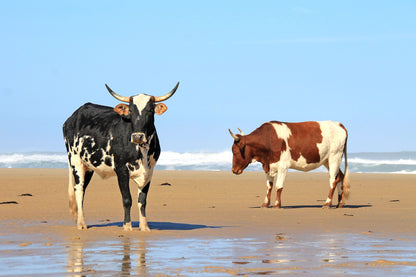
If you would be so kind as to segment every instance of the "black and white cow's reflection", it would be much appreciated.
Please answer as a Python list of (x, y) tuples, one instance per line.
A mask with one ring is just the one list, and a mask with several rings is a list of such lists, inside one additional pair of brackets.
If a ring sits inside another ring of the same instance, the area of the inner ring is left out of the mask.
[[(101, 245), (97, 250), (96, 246), (91, 242), (85, 242), (81, 240), (75, 240), (70, 243), (67, 248), (68, 253), (67, 264), (67, 272), (72, 273), (71, 276), (84, 276), (103, 271), (107, 274), (121, 276), (128, 276), (132, 275), (141, 276), (147, 276), (146, 259), (146, 240), (133, 241), (127, 236), (118, 241), (112, 242), (111, 246), (107, 249)], [(94, 253), (93, 256), (89, 254)], [(102, 265), (107, 265), (107, 269), (105, 266)]]

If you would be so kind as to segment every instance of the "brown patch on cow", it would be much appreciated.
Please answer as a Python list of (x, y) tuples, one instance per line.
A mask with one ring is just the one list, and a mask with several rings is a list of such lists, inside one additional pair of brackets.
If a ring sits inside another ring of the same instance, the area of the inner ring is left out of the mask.
[(296, 161), (302, 156), (305, 158), (308, 164), (312, 163), (316, 163), (320, 162), (320, 158), (319, 151), (317, 144), (322, 143), (323, 137), (319, 122), (303, 122), (301, 123), (286, 123), (286, 126), (291, 130), (291, 135), (288, 139), (288, 142), (292, 159)]
[[(345, 202), (345, 196), (343, 192), (343, 186), (342, 184), (341, 189), (342, 193), (338, 195), (338, 203), (336, 207), (338, 208), (342, 208), (344, 206)], [(335, 190), (336, 185), (340, 182), (343, 182), (344, 178), (344, 175), (342, 171), (340, 169), (333, 184)]]
[(263, 169), (266, 173), (270, 171), (270, 164), (277, 162), (280, 160), (281, 153), (287, 149), (286, 141), (278, 137), (272, 124), (269, 122), (265, 123), (248, 135), (242, 135), (238, 134), (236, 135), (239, 139), (234, 141), (232, 150), (233, 152), (233, 167), (232, 171), (236, 174), (240, 174), (252, 161), (254, 159), (263, 164)]
[(344, 129), (348, 137), (348, 132), (344, 125), (341, 123), (339, 123), (339, 126)]
[(262, 163), (265, 172), (270, 172), (270, 164), (273, 163), (278, 162), (280, 159), (282, 151), (285, 151), (287, 148), (286, 142), (281, 138), (277, 136), (274, 128), (271, 123), (265, 123), (249, 135), (245, 136), (246, 138), (246, 152), (252, 153), (251, 157)]

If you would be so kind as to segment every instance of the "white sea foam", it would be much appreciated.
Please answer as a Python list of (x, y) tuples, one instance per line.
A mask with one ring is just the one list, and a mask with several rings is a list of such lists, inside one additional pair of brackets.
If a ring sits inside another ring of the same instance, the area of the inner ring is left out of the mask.
[[(390, 172), (393, 174), (416, 174), (416, 170), (412, 171), (408, 171), (403, 170), (395, 172)], [(382, 171), (381, 173), (383, 173)]]
[(348, 158), (348, 163), (364, 164), (371, 165), (416, 165), (416, 160), (410, 159), (403, 159), (393, 160), (383, 159), (379, 160), (375, 159), (352, 158)]
[(54, 166), (61, 167), (64, 163), (66, 167), (67, 161), (67, 155), (62, 153), (14, 153), (10, 154), (0, 154), (0, 167), (7, 168), (16, 168), (20, 167), (20, 168), (43, 167), (56, 167)]
[(232, 159), (232, 155), (231, 151), (226, 151), (215, 153), (179, 153), (170, 151), (162, 152), (158, 161), (158, 165), (169, 166), (192, 166), (217, 165), (223, 166), (226, 165), (231, 165)]
[[(365, 173), (385, 173), (408, 174), (416, 174), (416, 152), (398, 152), (394, 153), (348, 153), (348, 163), (350, 172)], [(190, 152), (180, 153), (172, 151), (163, 151), (156, 165), (156, 169), (163, 170), (202, 170), (225, 171), (230, 171), (232, 164), (232, 154), (230, 150), (218, 152), (202, 152), (194, 153)], [(0, 168), (67, 168), (67, 157), (66, 153), (48, 153), (20, 153), (0, 154)], [(255, 163), (246, 168), (249, 171), (262, 171), (261, 164)], [(317, 170), (323, 173), (327, 170), (323, 167)]]
[(67, 155), (65, 154), (29, 154), (31, 153), (25, 154), (19, 154), (16, 153), (12, 154), (0, 154), (0, 163), (27, 163), (43, 161), (56, 162), (66, 162), (67, 160)]

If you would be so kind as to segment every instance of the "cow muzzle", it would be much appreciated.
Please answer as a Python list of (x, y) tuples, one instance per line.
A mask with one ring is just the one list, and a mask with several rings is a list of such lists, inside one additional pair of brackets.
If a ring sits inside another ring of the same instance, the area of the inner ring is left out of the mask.
[(244, 171), (241, 169), (234, 169), (233, 167), (232, 171), (235, 175), (239, 175)]
[(137, 133), (133, 133), (131, 136), (131, 142), (139, 145), (144, 144), (148, 143), (147, 142), (147, 141), (146, 137), (144, 133), (140, 133), (138, 131)]

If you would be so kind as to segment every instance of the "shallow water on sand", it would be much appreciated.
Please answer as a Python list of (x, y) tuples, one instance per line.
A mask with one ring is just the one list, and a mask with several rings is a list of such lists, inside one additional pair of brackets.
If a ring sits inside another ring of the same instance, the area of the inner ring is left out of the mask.
[(22, 244), (15, 243), (11, 240), (0, 242), (0, 276), (16, 275), (57, 276), (167, 276), (201, 276), (262, 275), (270, 276), (281, 275), (291, 276), (298, 275), (335, 276), (339, 275), (376, 276), (405, 276), (416, 275), (416, 238), (386, 237), (369, 232), (360, 234), (351, 234), (331, 233), (306, 235), (302, 234), (276, 234), (271, 236), (238, 238), (204, 237), (182, 238), (157, 238), (151, 237), (139, 238), (123, 235), (112, 241), (97, 241), (85, 242), (74, 239), (70, 241), (49, 245), (44, 243)]

